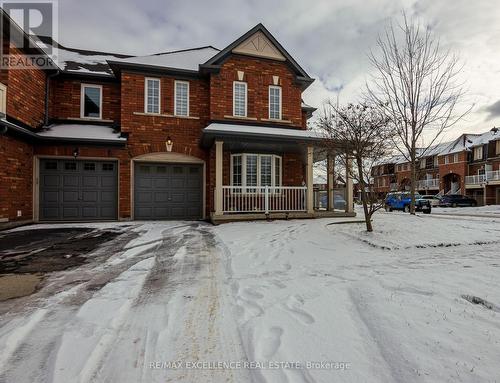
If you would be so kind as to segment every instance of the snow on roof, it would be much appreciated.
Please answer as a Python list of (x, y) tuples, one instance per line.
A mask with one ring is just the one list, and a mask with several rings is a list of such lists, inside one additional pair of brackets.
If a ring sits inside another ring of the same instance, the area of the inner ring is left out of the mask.
[(301, 103), (301, 108), (312, 109), (317, 109), (313, 107), (306, 103), (302, 100)]
[(44, 137), (60, 138), (81, 139), (103, 140), (122, 141), (126, 141), (126, 138), (120, 136), (120, 132), (115, 131), (111, 126), (75, 124), (53, 124), (38, 133), (38, 135)]
[(299, 139), (319, 139), (324, 136), (319, 132), (311, 130), (304, 130), (289, 128), (282, 128), (246, 125), (230, 124), (212, 123), (204, 129), (204, 132), (223, 133), (229, 133), (233, 132), (244, 133), (252, 135), (271, 136), (280, 136)]
[(55, 61), (61, 71), (72, 73), (81, 73), (102, 75), (113, 76), (111, 69), (107, 63), (107, 61), (123, 59), (124, 58), (130, 57), (130, 55), (86, 50), (66, 47), (60, 44), (48, 37), (41, 36), (36, 41), (36, 42), (40, 48), (46, 51), (50, 48), (56, 49), (56, 54)]
[(198, 71), (199, 65), (204, 63), (220, 51), (212, 46), (207, 46), (198, 48), (162, 53), (144, 56), (138, 56), (115, 60), (109, 60), (114, 62), (144, 65), (186, 70)]
[(80, 51), (58, 47), (58, 58), (57, 63), (61, 70), (72, 73), (88, 73), (112, 76), (113, 74), (107, 62), (108, 61), (119, 60), (126, 56), (115, 54), (104, 54), (100, 52)]
[(487, 131), (479, 135), (467, 135), (467, 145), (469, 148), (472, 147), (487, 144), (489, 141), (496, 140), (500, 139), (500, 136), (496, 135), (491, 131)]

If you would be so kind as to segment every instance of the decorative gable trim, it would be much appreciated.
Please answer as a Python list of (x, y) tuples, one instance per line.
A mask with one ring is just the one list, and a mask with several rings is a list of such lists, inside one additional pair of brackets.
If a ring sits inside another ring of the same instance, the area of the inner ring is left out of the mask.
[[(202, 73), (211, 72), (217, 73), (222, 63), (226, 60), (228, 56), (241, 50), (249, 52), (255, 57), (258, 53), (260, 58), (264, 54), (269, 55), (273, 55), (273, 59), (278, 59), (275, 57), (284, 57), (280, 61), (286, 62), (294, 72), (296, 76), (296, 82), (301, 85), (302, 90), (306, 89), (314, 80), (304, 70), (290, 55), (262, 24), (258, 24), (252, 29), (236, 40), (199, 67)], [(253, 49), (249, 43), (256, 40), (253, 38), (257, 38), (256, 43)], [(267, 39), (263, 41), (262, 36)]]
[(277, 60), (282, 61), (286, 61), (286, 59), (280, 52), (262, 32), (258, 31), (247, 39), (242, 43), (232, 50), (233, 53), (265, 58)]

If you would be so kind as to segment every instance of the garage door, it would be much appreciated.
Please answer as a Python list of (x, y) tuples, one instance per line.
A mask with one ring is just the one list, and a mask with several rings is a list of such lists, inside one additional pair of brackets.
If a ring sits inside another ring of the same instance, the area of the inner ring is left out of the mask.
[(139, 220), (197, 219), (202, 219), (202, 198), (203, 178), (201, 165), (167, 164), (157, 163), (136, 163), (134, 170), (134, 218)]
[(39, 200), (40, 210), (40, 220), (72, 221), (117, 220), (117, 162), (107, 161), (65, 160), (43, 159), (40, 162), (40, 196)]

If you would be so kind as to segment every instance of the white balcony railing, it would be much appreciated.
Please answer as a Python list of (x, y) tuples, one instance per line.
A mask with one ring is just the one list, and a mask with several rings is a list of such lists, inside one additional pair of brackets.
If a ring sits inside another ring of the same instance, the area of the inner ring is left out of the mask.
[(465, 184), (468, 185), (479, 185), (485, 183), (487, 179), (486, 174), (482, 174), (480, 175), (476, 175), (466, 176), (465, 179)]
[(272, 186), (258, 187), (223, 186), (223, 213), (263, 213), (267, 214), (271, 212), (298, 212), (307, 211), (306, 201), (307, 197), (307, 187), (295, 187), (291, 186), (271, 187)]
[(439, 178), (435, 178), (437, 179), (431, 179), (419, 180), (417, 183), (417, 189), (439, 189)]
[(487, 171), (486, 174), (486, 180), (489, 181), (500, 181), (500, 170), (495, 170), (497, 171)]

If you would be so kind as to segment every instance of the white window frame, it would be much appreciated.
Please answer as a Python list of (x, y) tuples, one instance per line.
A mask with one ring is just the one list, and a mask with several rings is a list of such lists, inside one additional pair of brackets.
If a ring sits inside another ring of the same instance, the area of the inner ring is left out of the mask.
[[(282, 120), (282, 86), (270, 85), (268, 91), (268, 115), (269, 119), (274, 120)], [(279, 118), (277, 118), (271, 117), (271, 89), (279, 89)]]
[(0, 83), (0, 113), (1, 113), (5, 115), (7, 114), (6, 108), (7, 102), (6, 104), (7, 94), (7, 86), (2, 83)]
[[(247, 117), (248, 115), (248, 86), (246, 82), (240, 81), (233, 81), (233, 116), (238, 117)], [(244, 114), (243, 116), (239, 115), (236, 114), (236, 100), (235, 93), (236, 85), (244, 85), (245, 89), (245, 109)]]
[[(271, 157), (271, 183), (270, 188), (278, 187), (282, 187), (283, 164), (283, 160), (282, 156), (277, 155), (273, 154), (255, 153), (237, 153), (231, 154), (230, 161), (230, 186), (237, 187), (241, 187), (244, 191), (247, 186), (247, 156), (257, 156), (257, 186), (251, 185), (247, 188), (254, 188), (258, 189), (263, 187), (265, 187), (261, 185), (261, 157)], [(241, 185), (233, 185), (233, 161), (234, 157), (241, 157)], [(280, 163), (279, 176), (279, 185), (276, 185), (276, 169), (275, 164), (276, 158), (279, 158)], [(251, 194), (255, 192), (246, 192), (246, 194)]]
[(449, 155), (446, 155), (444, 158), (444, 163), (445, 165), (449, 164)]
[[(144, 113), (148, 114), (152, 114), (156, 115), (161, 114), (161, 80), (160, 78), (152, 77), (145, 77), (144, 86)], [(148, 109), (148, 81), (150, 80), (157, 81), (158, 83), (158, 112), (149, 112)]]
[[(473, 152), (473, 160), (475, 161), (479, 160), (483, 160), (483, 146), (476, 146), (478, 147), (474, 147)], [(481, 155), (476, 155), (479, 154)]]
[(436, 155), (433, 160), (433, 163), (434, 167), (438, 167), (439, 165), (439, 157)]
[(426, 159), (424, 158), (420, 160), (420, 169), (425, 169), (426, 167)]
[(454, 153), (453, 156), (453, 163), (457, 163), (459, 162), (459, 158), (458, 153)]
[[(81, 86), (81, 90), (80, 111), (80, 118), (89, 119), (101, 120), (103, 112), (102, 108), (103, 100), (103, 86), (101, 85), (96, 84), (82, 83)], [(85, 112), (84, 108), (85, 104), (85, 89), (87, 88), (95, 88), (99, 89), (100, 96), (99, 105), (99, 117), (93, 117), (85, 116)]]
[(496, 140), (496, 149), (495, 151), (496, 155), (500, 155), (500, 139), (498, 140)]
[[(175, 80), (174, 83), (174, 115), (180, 117), (189, 117), (190, 113), (190, 85), (189, 81), (179, 80)], [(177, 85), (179, 84), (186, 84), (187, 86), (187, 97), (186, 114), (179, 114), (177, 110)]]

